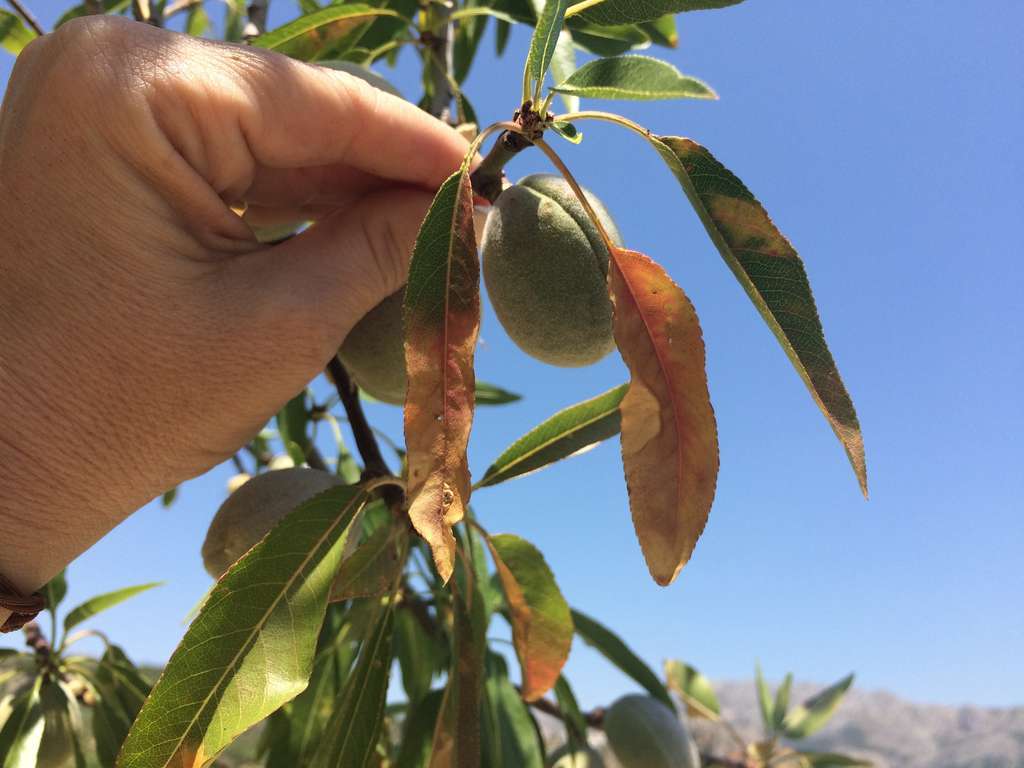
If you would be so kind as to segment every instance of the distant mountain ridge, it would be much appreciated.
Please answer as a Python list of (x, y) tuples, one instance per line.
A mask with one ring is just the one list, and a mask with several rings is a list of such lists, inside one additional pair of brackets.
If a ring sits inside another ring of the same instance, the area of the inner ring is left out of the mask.
[[(801, 743), (806, 749), (825, 752), (840, 752), (870, 760), (879, 768), (1024, 768), (1024, 706), (1005, 708), (956, 707), (913, 703), (885, 691), (863, 691), (854, 687), (847, 695), (829, 724), (819, 733)], [(723, 682), (715, 685), (723, 712), (746, 738), (756, 738), (761, 732), (760, 718), (752, 682)], [(721, 730), (705, 722), (693, 724), (703, 752), (723, 753), (733, 747)], [(812, 684), (796, 684), (790, 701), (799, 703), (821, 688)]]

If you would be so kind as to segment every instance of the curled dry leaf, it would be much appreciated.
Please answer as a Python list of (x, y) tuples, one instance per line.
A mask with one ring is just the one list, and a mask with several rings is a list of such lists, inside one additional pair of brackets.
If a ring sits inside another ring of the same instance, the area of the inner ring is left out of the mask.
[(614, 306), (614, 334), (619, 350), (631, 374), (630, 386), (620, 406), (622, 455), (634, 526), (649, 569), (656, 582), (664, 586), (672, 582), (688, 560), (706, 524), (715, 491), (718, 468), (717, 428), (707, 388), (704, 345), (697, 315), (688, 298), (659, 265), (642, 253), (615, 247), (608, 282)]
[(471, 487), (466, 451), (473, 417), (475, 380), (473, 361), (480, 320), (479, 269), (473, 222), (473, 196), (468, 171), (464, 166), (441, 186), (421, 227), (412, 257), (404, 307), (406, 369), (408, 380), (405, 414), (405, 432), (408, 455), (410, 518), (417, 531), (430, 544), (438, 572), (445, 583), (450, 578), (454, 564), (456, 545), (451, 527), (463, 518)]

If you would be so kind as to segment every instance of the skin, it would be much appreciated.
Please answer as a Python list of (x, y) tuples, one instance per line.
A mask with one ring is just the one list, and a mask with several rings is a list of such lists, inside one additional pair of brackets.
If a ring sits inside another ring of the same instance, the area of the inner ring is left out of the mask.
[[(411, 105), (344, 73), (314, 67), (265, 51), (195, 39), (121, 19), (94, 17), (75, 20), (33, 43), (19, 55), (0, 114), (0, 433), (0, 571), (26, 593), (36, 589), (131, 513), (160, 493), (226, 460), (325, 365), (356, 321), (405, 282), (409, 254), (433, 192), (459, 163), (467, 145), (454, 131)], [(250, 227), (305, 219), (316, 219), (313, 229), (277, 247), (259, 245)], [(231, 208), (247, 206), (244, 221)]]

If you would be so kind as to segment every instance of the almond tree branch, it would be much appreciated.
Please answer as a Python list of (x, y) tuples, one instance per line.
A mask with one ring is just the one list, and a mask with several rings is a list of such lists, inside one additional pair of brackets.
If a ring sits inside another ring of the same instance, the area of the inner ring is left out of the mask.
[[(363, 479), (390, 475), (391, 473), (383, 457), (376, 437), (364, 413), (356, 385), (352, 381), (346, 369), (335, 355), (327, 365), (327, 372), (337, 391), (345, 411), (355, 439), (356, 445), (364, 464)], [(385, 494), (390, 492), (385, 489)]]
[(44, 30), (31, 12), (18, 0), (8, 0), (9, 4), (22, 19), (37, 35), (42, 36), (46, 33)]

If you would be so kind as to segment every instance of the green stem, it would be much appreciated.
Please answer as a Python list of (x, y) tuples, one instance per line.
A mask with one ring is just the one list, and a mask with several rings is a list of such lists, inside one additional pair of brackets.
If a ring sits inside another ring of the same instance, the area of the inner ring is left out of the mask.
[(544, 140), (538, 138), (533, 143), (542, 150), (561, 173), (568, 183), (584, 208), (588, 216), (593, 222), (610, 254), (615, 252), (616, 247), (600, 219), (594, 210), (578, 182), (558, 155)]
[(605, 2), (605, 0), (582, 0), (582, 1), (571, 6), (566, 10), (565, 19), (568, 19), (586, 10)]

